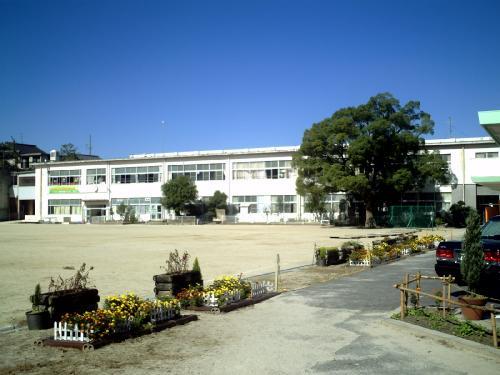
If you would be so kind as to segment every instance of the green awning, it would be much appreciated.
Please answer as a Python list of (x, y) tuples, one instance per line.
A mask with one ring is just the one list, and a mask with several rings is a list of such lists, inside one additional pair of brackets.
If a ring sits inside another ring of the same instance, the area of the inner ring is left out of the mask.
[(471, 178), (474, 183), (487, 187), (488, 187), (494, 190), (500, 190), (500, 176), (472, 176)]
[(498, 144), (500, 144), (500, 110), (494, 110), (490, 111), (484, 111), (478, 112), (479, 121), (481, 125), (489, 134), (496, 142)]

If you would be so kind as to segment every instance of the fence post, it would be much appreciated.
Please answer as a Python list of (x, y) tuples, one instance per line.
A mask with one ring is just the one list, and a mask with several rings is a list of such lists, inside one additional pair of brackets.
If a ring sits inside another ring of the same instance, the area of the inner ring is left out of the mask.
[(443, 317), (446, 317), (446, 300), (447, 298), (446, 281), (444, 277), (442, 280), (442, 294), (443, 298), (442, 303), (442, 309), (443, 309), (442, 313)]
[[(405, 316), (408, 309), (408, 293), (405, 289), (404, 294), (404, 306)], [(409, 274), (407, 273), (405, 275), (404, 282), (404, 286), (407, 290), (409, 286)]]
[(498, 346), (497, 330), (496, 325), (496, 316), (494, 310), (494, 305), (492, 304), (491, 303), (490, 308), (493, 310), (490, 312), (491, 316), (491, 322), (493, 341), (493, 345), (496, 349)]
[[(421, 286), (421, 275), (420, 271), (418, 271), (416, 277), (416, 289), (419, 293), (420, 292)], [(420, 307), (420, 295), (418, 292), (416, 295), (416, 306), (419, 307)]]
[[(401, 320), (404, 319), (405, 315), (404, 304), (404, 292), (401, 288), (400, 290), (400, 318)], [(404, 280), (403, 282), (403, 287), (404, 285)]]
[(279, 283), (280, 265), (280, 256), (278, 253), (276, 256), (276, 263), (275, 280), (275, 291), (278, 292), (279, 288)]

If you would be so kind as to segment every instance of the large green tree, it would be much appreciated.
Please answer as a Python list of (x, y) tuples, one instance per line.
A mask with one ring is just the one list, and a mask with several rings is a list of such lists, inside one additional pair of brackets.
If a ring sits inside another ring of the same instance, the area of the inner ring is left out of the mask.
[(375, 224), (373, 213), (383, 202), (390, 203), (397, 200), (402, 192), (420, 189), (428, 182), (449, 183), (449, 174), (446, 162), (438, 155), (425, 151), (423, 135), (433, 133), (433, 122), (429, 114), (422, 112), (419, 101), (410, 101), (403, 105), (389, 93), (383, 93), (370, 98), (368, 102), (359, 106), (339, 109), (331, 117), (313, 125), (304, 132), (302, 143), (294, 158), (294, 165), (298, 168), (297, 189), (299, 194), (306, 195), (320, 188), (330, 193), (344, 191), (356, 199), (364, 202), (366, 213), (365, 225), (372, 228)]
[(188, 176), (179, 176), (162, 185), (162, 190), (163, 196), (161, 202), (163, 206), (169, 209), (173, 209), (178, 216), (180, 212), (185, 210), (186, 206), (191, 203), (194, 202), (197, 196), (197, 188), (193, 181), (192, 182)]
[(227, 209), (227, 195), (224, 193), (218, 190), (214, 192), (213, 196), (211, 196), (206, 204), (207, 208), (207, 210), (215, 215), (215, 210), (218, 209)]

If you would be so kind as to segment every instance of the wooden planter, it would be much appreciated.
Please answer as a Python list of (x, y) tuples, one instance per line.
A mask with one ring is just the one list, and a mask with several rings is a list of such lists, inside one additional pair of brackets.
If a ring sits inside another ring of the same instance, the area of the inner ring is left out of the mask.
[(153, 280), (155, 281), (155, 285), (154, 292), (156, 297), (160, 297), (169, 295), (171, 296), (175, 296), (183, 289), (188, 288), (191, 286), (195, 286), (196, 284), (203, 285), (203, 281), (200, 272), (196, 271), (189, 271), (184, 273), (172, 274), (162, 274), (153, 276)]
[(100, 299), (97, 289), (82, 289), (78, 290), (69, 290), (45, 293), (41, 294), (40, 303), (41, 306), (50, 313), (50, 318), (51, 322), (58, 321), (65, 313), (82, 313), (89, 311), (96, 310)]

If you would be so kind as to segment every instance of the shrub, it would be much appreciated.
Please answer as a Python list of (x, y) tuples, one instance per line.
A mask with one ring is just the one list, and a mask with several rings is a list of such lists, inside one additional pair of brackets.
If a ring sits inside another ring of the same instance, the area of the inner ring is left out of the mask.
[(181, 257), (177, 249), (176, 249), (172, 252), (170, 252), (169, 257), (166, 261), (166, 267), (163, 267), (167, 273), (171, 274), (175, 274), (187, 272), (187, 266), (190, 256), (186, 250)]
[(86, 270), (86, 263), (83, 263), (79, 270), (77, 270), (74, 276), (64, 279), (60, 275), (55, 279), (51, 277), (48, 288), (49, 292), (58, 292), (68, 290), (77, 290), (86, 289), (90, 286), (90, 278), (89, 273), (94, 269), (92, 266)]
[(367, 259), (369, 256), (369, 252), (365, 249), (359, 249), (352, 251), (352, 252), (349, 258), (352, 261), (361, 261)]
[(480, 217), (476, 211), (471, 211), (467, 219), (467, 227), (463, 243), (463, 258), (461, 264), (461, 273), (465, 282), (466, 282), (470, 291), (476, 293), (480, 284), (481, 273), (484, 266), (484, 256), (481, 241), (481, 234)]

